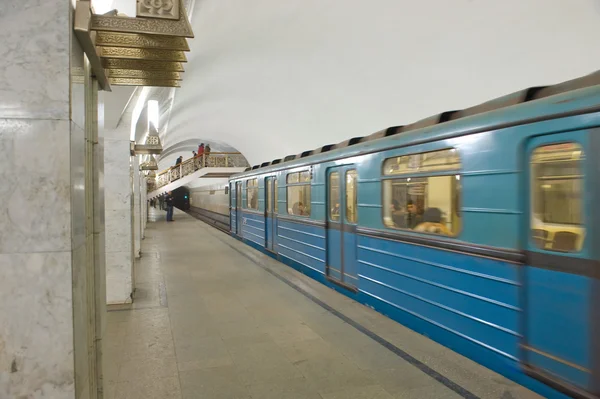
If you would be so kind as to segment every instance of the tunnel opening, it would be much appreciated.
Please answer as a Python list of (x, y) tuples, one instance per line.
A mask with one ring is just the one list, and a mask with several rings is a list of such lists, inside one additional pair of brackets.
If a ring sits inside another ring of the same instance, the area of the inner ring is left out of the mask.
[(190, 190), (186, 187), (180, 187), (172, 191), (173, 192), (174, 206), (179, 209), (185, 211), (189, 210), (190, 206)]

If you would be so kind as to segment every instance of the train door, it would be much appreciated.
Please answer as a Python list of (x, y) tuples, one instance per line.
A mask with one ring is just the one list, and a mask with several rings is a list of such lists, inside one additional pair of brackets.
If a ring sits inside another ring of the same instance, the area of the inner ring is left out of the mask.
[(357, 172), (353, 165), (329, 168), (327, 175), (327, 258), (326, 274), (328, 278), (352, 290), (356, 290), (358, 283), (358, 274), (356, 264), (356, 234), (357, 212)]
[(521, 347), (521, 359), (528, 374), (571, 395), (578, 397), (592, 397), (588, 394), (595, 389), (593, 371), (595, 359), (593, 326), (598, 304), (592, 300), (597, 282), (597, 262), (592, 261), (593, 244), (591, 231), (585, 229), (592, 226), (592, 216), (594, 192), (592, 158), (597, 155), (591, 153), (588, 143), (590, 132), (581, 130), (533, 138), (527, 143), (526, 162), (527, 228), (524, 246), (526, 257), (522, 275), (523, 321), (523, 337)]
[(265, 225), (266, 247), (269, 251), (274, 251), (276, 228), (276, 189), (277, 191), (276, 182), (276, 177), (267, 177), (265, 180)]
[(236, 182), (236, 234), (239, 236), (243, 235), (242, 234), (242, 182)]

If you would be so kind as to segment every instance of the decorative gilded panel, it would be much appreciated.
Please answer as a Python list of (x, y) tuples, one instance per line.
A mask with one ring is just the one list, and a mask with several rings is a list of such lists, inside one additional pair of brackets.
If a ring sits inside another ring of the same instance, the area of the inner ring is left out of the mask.
[(122, 33), (99, 31), (96, 37), (96, 45), (101, 46), (123, 47), (130, 48), (162, 49), (180, 51), (189, 51), (190, 49), (186, 39), (182, 37), (140, 34), (128, 33)]
[(179, 19), (179, 0), (137, 0), (137, 17), (145, 17), (169, 19)]
[(134, 69), (150, 71), (162, 71), (183, 72), (184, 70), (182, 64), (178, 62), (171, 62), (155, 61), (141, 60), (119, 59), (103, 59), (102, 62), (103, 67), (109, 69)]
[(194, 37), (193, 32), (189, 23), (184, 7), (179, 7), (179, 18), (174, 20), (172, 19), (150, 18), (131, 18), (114, 16), (98, 15), (92, 15), (90, 30), (130, 33), (147, 34), (151, 34), (192, 38)]
[(108, 80), (110, 84), (118, 86), (138, 86), (161, 87), (174, 87), (176, 88), (181, 87), (181, 80), (169, 80), (147, 79), (123, 78), (113, 78), (109, 77)]
[(118, 78), (130, 78), (152, 80), (182, 80), (181, 74), (179, 72), (161, 71), (147, 71), (143, 70), (121, 69), (108, 69), (107, 72), (109, 77)]
[(126, 48), (124, 47), (98, 47), (99, 55), (105, 58), (128, 59), (164, 61), (187, 62), (185, 55), (182, 51), (177, 51), (157, 49)]

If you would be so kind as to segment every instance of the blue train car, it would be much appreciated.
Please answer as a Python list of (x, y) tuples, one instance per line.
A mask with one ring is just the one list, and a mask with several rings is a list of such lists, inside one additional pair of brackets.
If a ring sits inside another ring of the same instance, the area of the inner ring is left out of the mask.
[(529, 89), (461, 111), (447, 112), (410, 125), (390, 128), (366, 137), (357, 138), (261, 165), (231, 178), (231, 233), (317, 280), (547, 397), (600, 397), (600, 223), (600, 184), (600, 161), (596, 154), (600, 151), (600, 72), (554, 86)]

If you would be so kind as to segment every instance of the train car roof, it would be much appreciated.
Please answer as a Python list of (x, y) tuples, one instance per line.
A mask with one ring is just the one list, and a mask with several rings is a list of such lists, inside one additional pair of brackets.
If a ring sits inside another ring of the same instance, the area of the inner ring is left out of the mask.
[(321, 162), (360, 155), (406, 144), (431, 141), (505, 127), (577, 113), (600, 111), (600, 70), (586, 76), (550, 86), (529, 88), (466, 109), (446, 112), (432, 116), (408, 125), (391, 127), (363, 137), (355, 137), (337, 144), (329, 144), (313, 150), (305, 151), (297, 155), (289, 155), (277, 162), (266, 162), (248, 169), (244, 172), (232, 176), (231, 180), (294, 168)]

